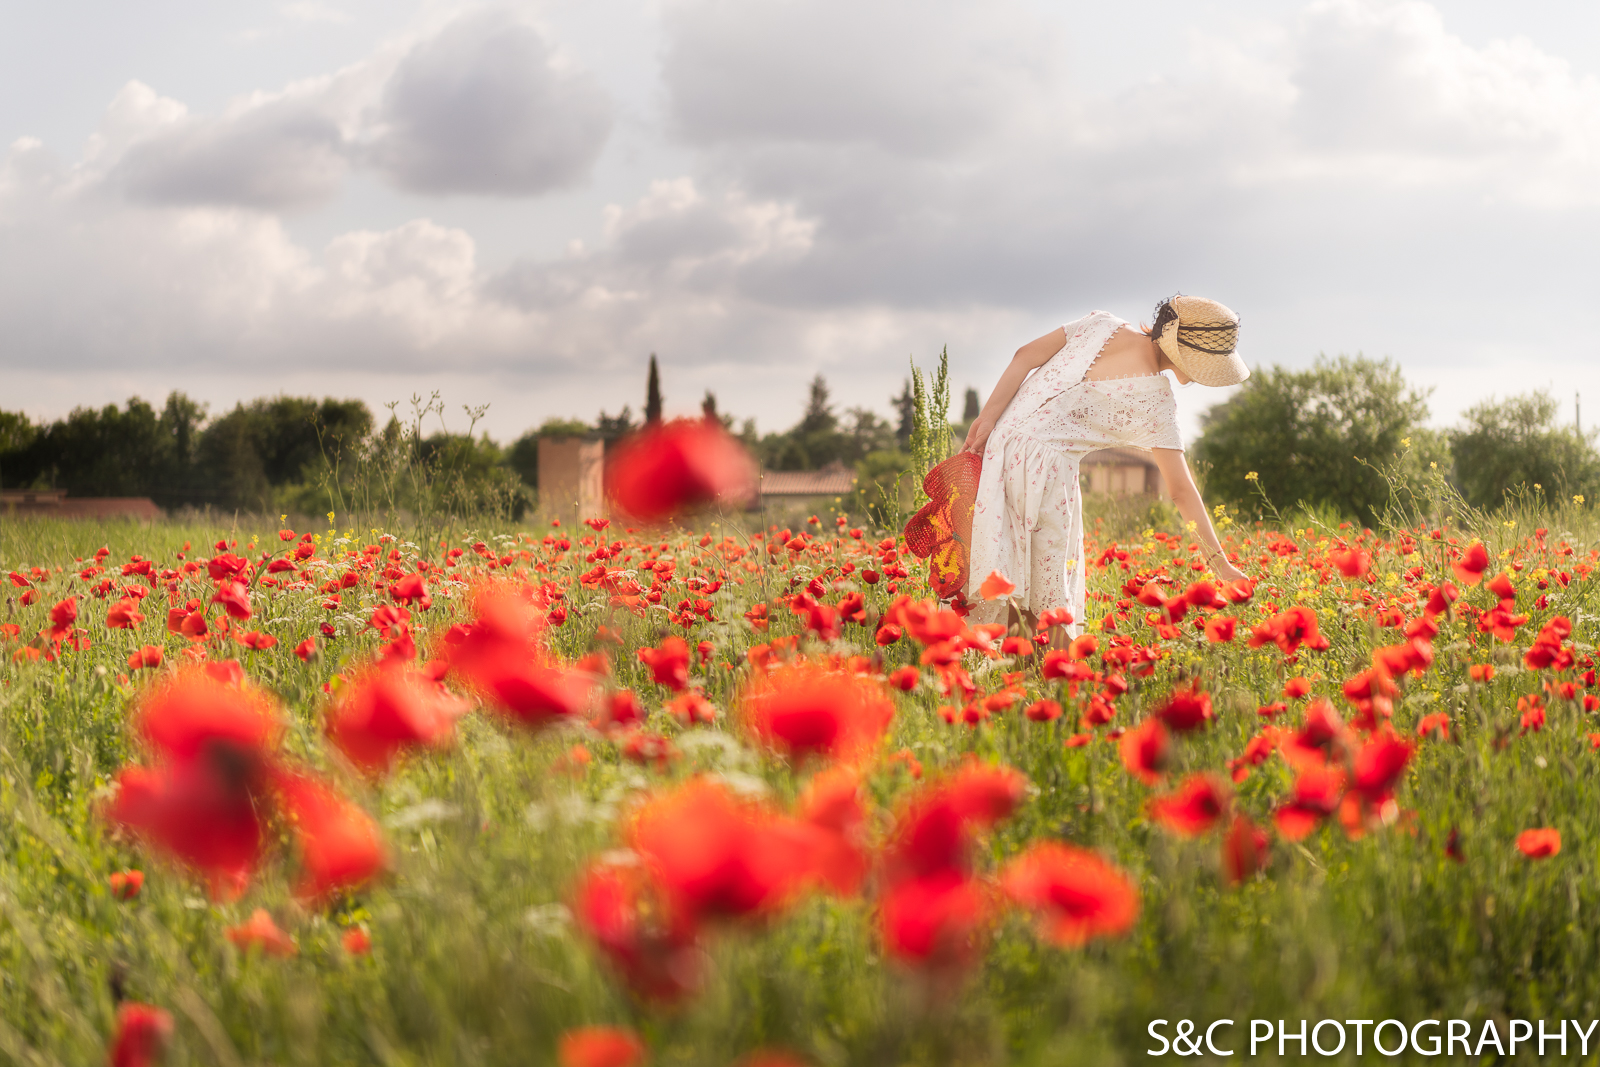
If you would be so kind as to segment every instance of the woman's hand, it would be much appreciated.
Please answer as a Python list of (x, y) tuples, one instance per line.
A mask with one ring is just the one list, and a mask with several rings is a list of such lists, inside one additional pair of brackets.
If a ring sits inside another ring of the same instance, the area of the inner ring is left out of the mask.
[(993, 429), (993, 423), (986, 420), (980, 415), (972, 424), (962, 447), (962, 451), (975, 453), (982, 456), (988, 439)]

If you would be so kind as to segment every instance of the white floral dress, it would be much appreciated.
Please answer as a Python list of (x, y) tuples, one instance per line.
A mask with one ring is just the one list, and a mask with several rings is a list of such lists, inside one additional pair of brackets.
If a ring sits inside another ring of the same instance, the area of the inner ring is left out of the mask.
[(1011, 597), (1035, 613), (1064, 606), (1073, 614), (1072, 633), (1079, 633), (1084, 617), (1085, 570), (1079, 468), (1084, 455), (1107, 447), (1182, 449), (1173, 394), (1165, 374), (1098, 380), (1084, 378), (1107, 342), (1127, 322), (1107, 312), (1097, 311), (1064, 326), (1067, 342), (1052, 358), (1025, 380), (992, 431), (985, 450), (972, 525), (967, 600), (973, 604), (972, 622), (1006, 622), (1008, 611), (1005, 599), (982, 602), (978, 589), (992, 572), (998, 572), (1017, 587)]

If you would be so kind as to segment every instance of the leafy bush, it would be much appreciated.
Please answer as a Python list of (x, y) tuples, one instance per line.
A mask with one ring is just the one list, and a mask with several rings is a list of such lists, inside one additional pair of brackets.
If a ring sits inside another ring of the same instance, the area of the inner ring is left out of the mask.
[(1485, 510), (1499, 506), (1508, 490), (1524, 485), (1557, 500), (1575, 494), (1592, 495), (1600, 478), (1600, 458), (1593, 445), (1593, 434), (1582, 434), (1576, 427), (1556, 426), (1558, 402), (1546, 392), (1540, 391), (1496, 401), (1492, 398), (1466, 411), (1462, 426), (1449, 432), (1453, 478), (1467, 502)]
[(1428, 417), (1426, 393), (1407, 385), (1397, 364), (1361, 357), (1319, 358), (1309, 370), (1296, 371), (1277, 366), (1253, 373), (1236, 394), (1202, 415), (1202, 432), (1191, 451), (1194, 459), (1206, 467), (1206, 499), (1258, 515), (1264, 503), (1277, 510), (1301, 503), (1328, 507), (1369, 525), (1390, 501), (1391, 485), (1380, 469), (1405, 456), (1398, 474), (1404, 482), (1419, 479), (1427, 465), (1447, 458), (1440, 435), (1422, 425)]

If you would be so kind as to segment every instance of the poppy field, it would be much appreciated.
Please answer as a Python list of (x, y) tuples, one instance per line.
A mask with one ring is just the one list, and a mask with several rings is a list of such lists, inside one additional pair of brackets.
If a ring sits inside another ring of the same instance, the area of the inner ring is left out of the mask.
[[(735, 512), (653, 527), (618, 519), (504, 532), (321, 528), (0, 524), (0, 1059), (21, 1064), (687, 1064), (1114, 1063), (1145, 1058), (1151, 1020), (1469, 1019), (1589, 1020), (1600, 1007), (1600, 805), (1594, 524), (1575, 507), (1541, 525), (1392, 530), (1227, 525), (1223, 544), (1249, 581), (1215, 584), (1183, 531), (1089, 532), (1089, 603), (1076, 638), (975, 626), (931, 596), (926, 570), (897, 536), (830, 513), (781, 529)], [(1004, 575), (990, 575), (984, 595), (1005, 597)]]

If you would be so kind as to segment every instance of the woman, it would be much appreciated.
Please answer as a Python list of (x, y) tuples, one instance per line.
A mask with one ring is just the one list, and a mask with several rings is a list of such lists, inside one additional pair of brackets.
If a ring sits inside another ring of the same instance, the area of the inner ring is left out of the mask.
[[(1178, 295), (1160, 304), (1150, 330), (1136, 329), (1108, 312), (1096, 311), (1019, 348), (969, 432), (962, 450), (982, 455), (982, 469), (972, 521), (968, 597), (976, 622), (1007, 622), (1009, 602), (1022, 606), (1029, 633), (1037, 630), (1039, 612), (1063, 607), (1072, 615), (1071, 632), (1077, 634), (1084, 616), (1085, 571), (1079, 467), (1084, 454), (1110, 446), (1150, 450), (1176, 509), (1189, 525), (1212, 572), (1225, 581), (1245, 576), (1223, 556), (1212, 523), (1186, 463), (1176, 421), (1176, 404), (1164, 372), (1170, 370), (1179, 382), (1225, 387), (1243, 381), (1250, 372), (1236, 352), (1238, 316), (1216, 301)], [(979, 587), (995, 571), (1016, 586), (1009, 598), (983, 601)]]

